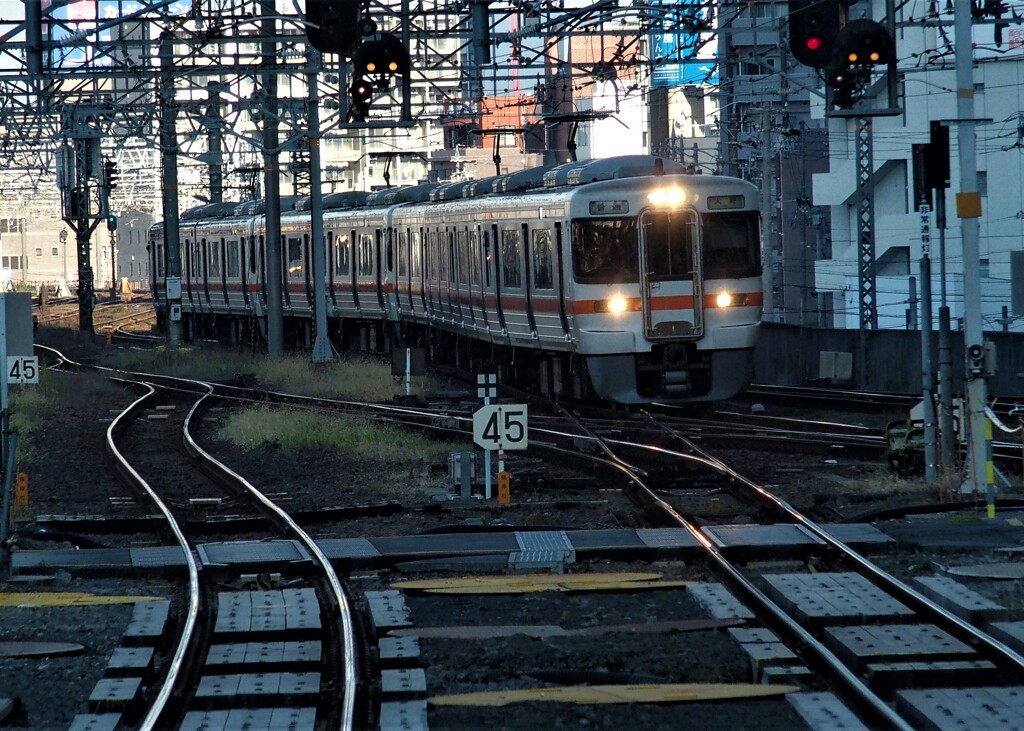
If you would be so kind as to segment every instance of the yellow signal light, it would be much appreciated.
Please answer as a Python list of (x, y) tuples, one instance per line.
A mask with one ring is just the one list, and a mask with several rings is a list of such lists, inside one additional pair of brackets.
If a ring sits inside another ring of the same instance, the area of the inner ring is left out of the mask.
[(847, 57), (849, 62), (852, 63), (856, 63), (858, 59), (858, 54), (855, 52), (850, 52)]
[(390, 72), (395, 72), (398, 70), (398, 63), (394, 61), (391, 61), (388, 66)]
[(367, 72), (371, 73), (376, 71), (376, 65), (374, 62), (370, 61), (371, 62), (367, 62), (366, 68)]
[(880, 54), (877, 52), (872, 52), (870, 55), (870, 59), (873, 63), (877, 63), (880, 59)]

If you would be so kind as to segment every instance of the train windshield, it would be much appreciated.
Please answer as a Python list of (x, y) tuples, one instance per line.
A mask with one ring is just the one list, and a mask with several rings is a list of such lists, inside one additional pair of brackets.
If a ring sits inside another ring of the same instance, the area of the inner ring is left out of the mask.
[(755, 211), (719, 213), (703, 214), (703, 246), (702, 255), (705, 279), (752, 277), (761, 275), (760, 246), (758, 228), (758, 216)]
[(637, 218), (610, 218), (605, 219), (580, 219), (572, 221), (572, 251), (573, 273), (576, 282), (587, 284), (639, 283)]

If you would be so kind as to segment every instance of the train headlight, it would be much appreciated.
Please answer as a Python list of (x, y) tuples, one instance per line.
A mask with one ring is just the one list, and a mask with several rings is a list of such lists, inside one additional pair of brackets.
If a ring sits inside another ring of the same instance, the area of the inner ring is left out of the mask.
[(730, 307), (733, 303), (733, 297), (731, 293), (727, 292), (722, 292), (716, 295), (716, 305), (720, 308), (725, 308)]
[(659, 207), (668, 207), (675, 208), (685, 203), (687, 199), (687, 195), (685, 191), (678, 187), (674, 186), (672, 187), (655, 189), (649, 193), (647, 197), (648, 201), (652, 206)]
[(631, 309), (638, 309), (638, 301), (634, 306), (629, 299), (620, 295), (616, 295), (606, 299), (596, 301), (594, 307), (596, 313), (608, 313), (617, 315), (625, 312)]

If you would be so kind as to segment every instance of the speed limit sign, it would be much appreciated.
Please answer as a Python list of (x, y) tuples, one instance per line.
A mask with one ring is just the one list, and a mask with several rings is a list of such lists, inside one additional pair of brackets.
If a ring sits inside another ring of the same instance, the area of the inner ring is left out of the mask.
[(493, 405), (483, 406), (474, 413), (473, 422), (473, 436), (475, 444), (485, 449), (496, 450), (520, 450), (528, 448), (527, 405)]
[(34, 356), (8, 356), (7, 361), (7, 383), (35, 384), (39, 384), (39, 376), (38, 357)]

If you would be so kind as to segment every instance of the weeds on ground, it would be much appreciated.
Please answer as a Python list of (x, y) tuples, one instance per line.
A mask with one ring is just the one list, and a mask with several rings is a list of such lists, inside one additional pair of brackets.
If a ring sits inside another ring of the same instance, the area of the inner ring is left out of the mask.
[(342, 414), (332, 414), (300, 409), (260, 407), (231, 413), (219, 430), (219, 436), (246, 449), (280, 449), (288, 451), (316, 451), (329, 450), (339, 455), (355, 459), (408, 463), (432, 462), (444, 458), (450, 450), (450, 446), (389, 424), (377, 422), (367, 417)]
[[(326, 364), (312, 364), (306, 356), (288, 356), (277, 358), (226, 350), (214, 350), (183, 347), (176, 348), (163, 347), (150, 350), (112, 352), (104, 364), (119, 370), (163, 373), (175, 376), (221, 382), (237, 381), (241, 377), (261, 388), (322, 398), (367, 401), (386, 401), (403, 392), (403, 386), (392, 379), (389, 363), (363, 356), (348, 356)], [(413, 378), (413, 390), (422, 396), (439, 390), (436, 382), (429, 377)]]
[(106, 380), (87, 374), (51, 371), (44, 369), (40, 372), (40, 384), (12, 385), (9, 391), (11, 414), (11, 426), (18, 431), (18, 440), (16, 448), (16, 459), (19, 465), (35, 459), (35, 433), (41, 426), (55, 418), (59, 410), (73, 408), (76, 403), (90, 404), (107, 402), (115, 398), (120, 391), (118, 386)]

